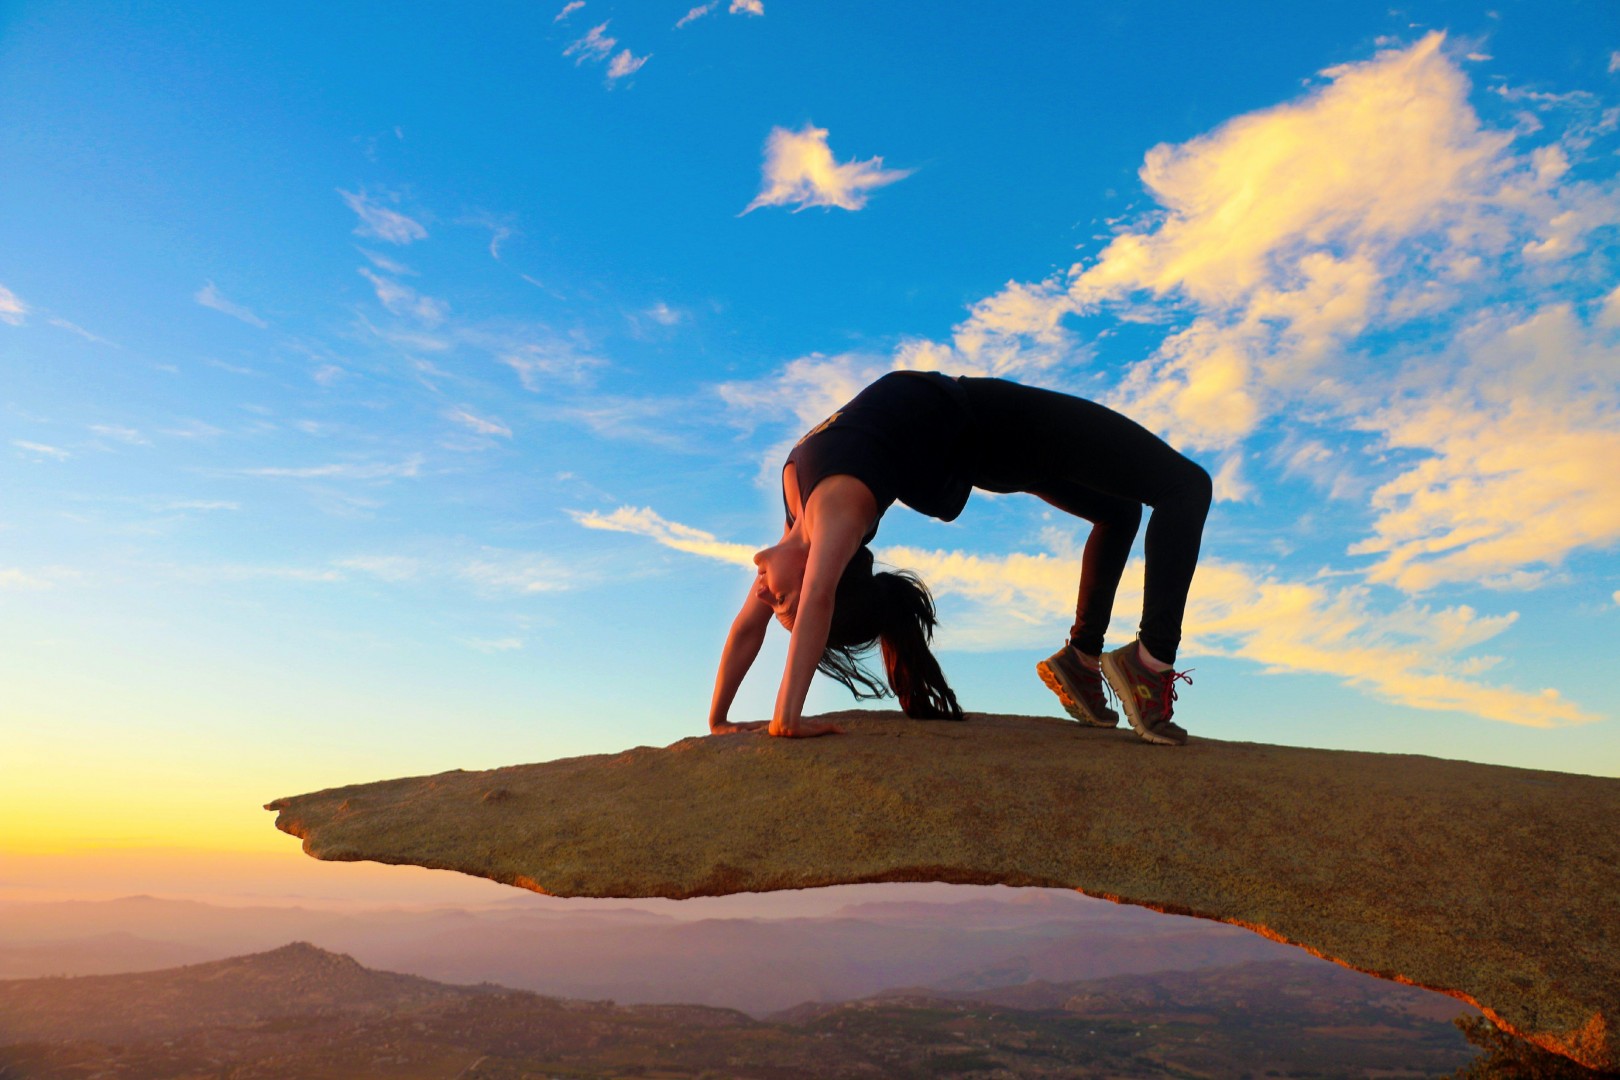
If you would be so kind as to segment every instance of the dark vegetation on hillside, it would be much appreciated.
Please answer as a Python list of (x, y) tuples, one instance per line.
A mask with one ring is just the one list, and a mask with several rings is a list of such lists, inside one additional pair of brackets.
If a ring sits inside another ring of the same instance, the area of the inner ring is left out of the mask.
[(1448, 1021), (1461, 1008), (1409, 987), (1372, 983), (1354, 973), (1309, 964), (1265, 962), (1186, 972), (957, 991), (900, 991), (856, 1002), (802, 1006), (760, 1021), (731, 1009), (571, 1001), (491, 986), (455, 986), (367, 969), (347, 957), (297, 943), (271, 952), (161, 972), (0, 982), (0, 1079), (78, 1077), (96, 1074), (178, 1077), (518, 1078), (523, 1076), (699, 1078), (849, 1078), (1169, 1076), (1296, 1077), (1435, 1076), (1466, 1066), (1473, 1052)]

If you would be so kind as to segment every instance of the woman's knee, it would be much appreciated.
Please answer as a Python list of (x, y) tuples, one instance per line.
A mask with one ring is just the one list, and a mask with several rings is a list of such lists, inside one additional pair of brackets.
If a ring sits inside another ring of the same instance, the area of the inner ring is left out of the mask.
[(1190, 507), (1197, 506), (1207, 511), (1212, 502), (1213, 492), (1212, 478), (1206, 469), (1183, 456), (1174, 485), (1174, 493), (1177, 500)]

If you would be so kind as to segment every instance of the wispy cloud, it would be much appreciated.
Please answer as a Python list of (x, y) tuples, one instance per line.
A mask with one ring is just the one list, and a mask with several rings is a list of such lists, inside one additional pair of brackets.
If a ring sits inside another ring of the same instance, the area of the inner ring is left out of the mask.
[(403, 246), (428, 237), (428, 232), (419, 222), (383, 204), (365, 192), (354, 193), (339, 189), (338, 192), (345, 202), (359, 217), (359, 223), (354, 230), (354, 234)]
[(869, 192), (909, 176), (910, 170), (884, 169), (881, 156), (864, 161), (836, 162), (829, 147), (827, 130), (807, 125), (798, 132), (776, 126), (768, 136), (765, 147), (761, 190), (743, 212), (748, 213), (761, 207), (795, 205), (795, 212), (813, 206), (836, 207), (854, 211), (864, 207)]
[(586, 577), (581, 571), (548, 555), (528, 552), (508, 551), (491, 548), (460, 567), (458, 577), (485, 591), (525, 594), (533, 594), (562, 591), (577, 587)]
[(502, 422), (478, 416), (466, 406), (451, 408), (446, 414), (447, 418), (481, 435), (502, 437), (510, 439), (513, 434), (511, 429)]
[(610, 82), (629, 76), (639, 70), (650, 59), (651, 53), (637, 58), (627, 47), (614, 56), (608, 67), (607, 78)]
[(606, 30), (610, 21), (604, 21), (570, 44), (564, 49), (563, 56), (577, 56), (576, 65), (591, 60), (603, 60), (609, 55), (618, 43), (616, 38), (607, 35)]
[(731, 0), (729, 10), (730, 14), (746, 14), (752, 16), (763, 16), (764, 8), (762, 0)]
[(676, 30), (709, 14), (716, 7), (717, 0), (711, 0), (711, 2), (692, 7), (675, 25)]
[(395, 583), (414, 580), (421, 576), (425, 569), (422, 560), (403, 556), (358, 556), (337, 561), (335, 565), (341, 568), (360, 572), (387, 582)]
[(554, 17), (554, 23), (565, 21), (573, 12), (585, 7), (585, 0), (570, 0)]
[(375, 266), (386, 273), (392, 274), (396, 276), (416, 276), (417, 272), (405, 264), (374, 251), (364, 248), (356, 248)]
[(672, 308), (663, 301), (659, 301), (644, 312), (647, 317), (664, 326), (674, 326), (683, 320), (682, 312)]
[(468, 646), (484, 653), (499, 653), (524, 649), (524, 639), (513, 637), (506, 638), (488, 639), (474, 638), (464, 641)]
[[(93, 343), (118, 348), (117, 343), (95, 334), (67, 320), (53, 316), (46, 319), (49, 324), (58, 328), (65, 330)], [(3, 306), (3, 298), (0, 298), (0, 306)]]
[(665, 546), (679, 551), (716, 559), (738, 566), (752, 566), (752, 558), (757, 548), (748, 545), (724, 542), (708, 532), (667, 520), (651, 509), (624, 506), (609, 513), (570, 511), (571, 516), (581, 525), (591, 529), (628, 533), (650, 538)]
[(378, 300), (389, 311), (394, 314), (413, 318), (431, 327), (442, 323), (449, 313), (449, 305), (444, 301), (423, 295), (395, 280), (379, 275), (362, 266), (358, 272), (372, 284)]
[(366, 480), (419, 477), (424, 459), (422, 455), (412, 455), (403, 461), (390, 463), (369, 463), (347, 462), (298, 467), (263, 467), (228, 470), (236, 474), (246, 476), (306, 479), (343, 479)]
[(89, 430), (100, 436), (133, 445), (150, 445), (150, 441), (138, 430), (123, 425), (91, 425)]
[(239, 502), (224, 500), (211, 500), (181, 499), (168, 501), (162, 505), (162, 509), (169, 511), (238, 511), (242, 507)]
[(608, 61), (606, 79), (609, 86), (619, 80), (634, 74), (650, 59), (650, 54), (636, 57), (629, 48), (624, 48), (614, 55), (614, 50), (619, 44), (618, 40), (606, 33), (610, 21), (604, 21), (564, 48), (563, 56), (576, 56), (576, 66), (589, 61), (595, 62)]
[(268, 324), (251, 310), (224, 297), (211, 280), (196, 292), (193, 298), (199, 304), (261, 329), (266, 329)]
[(604, 366), (604, 361), (568, 341), (556, 339), (543, 342), (510, 343), (495, 350), (496, 359), (516, 372), (524, 389), (537, 392), (560, 383), (577, 385), (588, 380), (592, 371)]
[(67, 460), (73, 456), (72, 452), (59, 447), (26, 440), (12, 440), (12, 445), (27, 454), (39, 460), (46, 459), (61, 461)]
[(24, 324), (29, 308), (17, 295), (4, 285), (0, 285), (0, 321), (13, 326), (19, 326)]

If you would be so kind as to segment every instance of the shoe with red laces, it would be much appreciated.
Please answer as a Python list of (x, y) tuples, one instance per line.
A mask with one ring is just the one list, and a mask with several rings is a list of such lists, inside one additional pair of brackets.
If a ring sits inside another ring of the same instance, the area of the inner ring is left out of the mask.
[(1140, 660), (1137, 640), (1123, 647), (1106, 653), (1101, 658), (1102, 671), (1120, 701), (1130, 725), (1145, 742), (1161, 745), (1184, 745), (1188, 739), (1187, 732), (1171, 720), (1174, 702), (1177, 698), (1175, 681), (1192, 682), (1187, 672), (1168, 670), (1156, 673)]
[(1056, 653), (1037, 664), (1037, 672), (1045, 684), (1057, 695), (1065, 710), (1076, 720), (1089, 726), (1111, 728), (1118, 725), (1119, 717), (1115, 710), (1108, 706), (1106, 699), (1106, 686), (1100, 673), (1082, 664), (1071, 647), (1066, 645)]

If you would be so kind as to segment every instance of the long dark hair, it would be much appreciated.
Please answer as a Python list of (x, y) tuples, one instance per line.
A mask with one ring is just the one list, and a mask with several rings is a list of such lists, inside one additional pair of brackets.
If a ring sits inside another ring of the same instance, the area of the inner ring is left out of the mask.
[[(929, 647), (937, 620), (931, 595), (922, 580), (908, 570), (875, 572), (872, 550), (864, 546), (855, 553), (837, 585), (827, 645), (818, 664), (818, 670), (846, 686), (858, 700), (880, 698), (893, 692), (906, 716), (916, 719), (962, 719), (964, 714)], [(887, 677), (887, 687), (861, 663), (860, 655), (879, 644)]]

